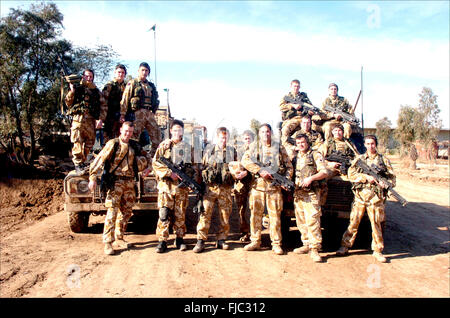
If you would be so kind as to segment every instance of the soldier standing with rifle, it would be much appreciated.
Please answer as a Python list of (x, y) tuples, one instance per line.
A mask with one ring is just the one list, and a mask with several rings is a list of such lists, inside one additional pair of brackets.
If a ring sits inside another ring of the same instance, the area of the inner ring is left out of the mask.
[[(395, 186), (396, 178), (389, 160), (377, 152), (377, 138), (373, 135), (369, 135), (364, 138), (367, 151), (365, 154), (359, 156), (353, 163), (349, 170), (348, 175), (349, 179), (353, 184), (353, 191), (355, 196), (350, 216), (350, 223), (342, 238), (341, 247), (336, 254), (341, 256), (347, 254), (349, 249), (353, 244), (355, 240), (360, 222), (366, 210), (370, 220), (372, 231), (372, 245), (373, 255), (377, 261), (385, 263), (386, 259), (383, 255), (384, 243), (382, 233), (382, 224), (385, 220), (385, 204), (387, 193), (386, 189), (389, 185), (384, 183), (390, 182), (391, 186)], [(357, 164), (359, 159), (368, 166), (375, 167), (379, 173), (380, 177), (384, 177), (387, 181), (378, 180), (373, 176), (364, 173)]]
[(193, 151), (190, 145), (182, 141), (184, 130), (184, 125), (182, 121), (178, 120), (174, 120), (171, 124), (170, 129), (170, 138), (159, 144), (152, 162), (153, 169), (158, 181), (158, 197), (159, 219), (157, 225), (156, 233), (159, 243), (156, 250), (157, 253), (164, 253), (167, 249), (167, 243), (169, 236), (169, 228), (173, 218), (173, 230), (176, 236), (175, 243), (176, 247), (181, 251), (185, 251), (187, 247), (183, 240), (186, 232), (185, 215), (189, 201), (188, 197), (189, 189), (187, 185), (183, 184), (181, 178), (166, 165), (159, 160), (163, 157), (166, 158), (180, 169), (191, 178), (195, 178), (196, 174), (196, 169), (193, 156)]
[(84, 69), (82, 79), (80, 85), (69, 84), (70, 89), (65, 98), (65, 103), (69, 109), (68, 114), (72, 116), (71, 137), (71, 142), (73, 143), (72, 152), (74, 166), (78, 174), (83, 174), (87, 172), (88, 165), (86, 163), (87, 157), (90, 151), (94, 147), (96, 134), (95, 129), (100, 129), (106, 117), (107, 106), (101, 93), (93, 82), (94, 78), (94, 71), (90, 69)]
[(107, 112), (106, 119), (104, 123), (104, 141), (105, 143), (111, 139), (118, 137), (120, 133), (120, 104), (125, 87), (125, 83), (124, 79), (127, 73), (126, 67), (122, 64), (118, 64), (115, 69), (114, 75), (114, 79), (108, 82), (103, 88), (102, 93), (106, 102), (107, 106)]
[[(132, 208), (136, 201), (135, 182), (138, 172), (144, 170), (147, 166), (149, 159), (142, 155), (141, 148), (137, 143), (130, 139), (133, 133), (133, 122), (124, 122), (120, 130), (120, 136), (107, 142), (105, 146), (91, 164), (89, 174), (89, 188), (92, 192), (96, 187), (97, 171), (104, 168), (104, 174), (111, 175), (112, 183), (107, 185), (108, 189), (106, 194), (105, 205), (107, 209), (103, 233), (104, 252), (108, 255), (114, 254), (114, 250), (111, 244), (115, 241), (121, 248), (128, 248), (128, 244), (123, 238), (126, 227), (129, 219), (132, 215)], [(143, 176), (147, 176), (150, 171), (148, 168), (143, 172)]]
[(245, 169), (249, 171), (254, 178), (252, 182), (249, 200), (249, 204), (251, 212), (250, 222), (251, 238), (251, 243), (243, 247), (247, 251), (253, 251), (260, 248), (261, 240), (262, 217), (264, 212), (264, 208), (267, 207), (270, 223), (270, 236), (272, 243), (272, 249), (276, 255), (281, 255), (284, 253), (281, 247), (281, 241), (282, 241), (280, 216), (283, 208), (283, 199), (280, 185), (274, 183), (274, 177), (276, 172), (290, 182), (293, 172), (292, 164), (284, 147), (278, 143), (272, 140), (272, 127), (268, 124), (262, 124), (259, 130), (259, 140), (251, 144), (248, 151), (244, 155), (241, 162)]
[(227, 144), (229, 136), (228, 130), (224, 127), (219, 127), (216, 134), (218, 141), (217, 145), (212, 145), (206, 148), (202, 161), (202, 175), (203, 181), (206, 185), (206, 190), (203, 199), (204, 212), (200, 214), (199, 221), (197, 225), (197, 243), (193, 251), (198, 254), (203, 251), (205, 247), (204, 243), (207, 239), (214, 207), (216, 202), (218, 205), (220, 224), (219, 232), (217, 234), (217, 240), (216, 247), (220, 249), (229, 250), (229, 245), (224, 241), (227, 239), (229, 231), (229, 217), (232, 211), (232, 191), (234, 180), (228, 166), (230, 162), (237, 160), (237, 153), (234, 147)]
[[(126, 115), (131, 116), (128, 120), (135, 120), (135, 129), (133, 139), (139, 140), (140, 135), (146, 128), (151, 140), (151, 156), (154, 155), (158, 146), (161, 141), (161, 132), (156, 120), (155, 115), (159, 105), (158, 93), (154, 84), (146, 79), (150, 73), (150, 66), (145, 62), (140, 64), (138, 71), (138, 78), (129, 81), (126, 86), (121, 103), (120, 114), (120, 122), (126, 121), (125, 120)], [(135, 119), (132, 118), (134, 114)]]
[(295, 182), (296, 188), (294, 194), (294, 203), (296, 220), (297, 226), (301, 234), (301, 239), (303, 246), (294, 250), (295, 253), (304, 254), (309, 253), (314, 262), (321, 262), (322, 260), (318, 252), (321, 248), (322, 239), (320, 221), (321, 213), (320, 198), (323, 188), (320, 184), (328, 175), (324, 159), (321, 153), (317, 151), (313, 151), (310, 146), (310, 142), (308, 136), (304, 134), (299, 134), (296, 138), (296, 145), (299, 150), (295, 162)]

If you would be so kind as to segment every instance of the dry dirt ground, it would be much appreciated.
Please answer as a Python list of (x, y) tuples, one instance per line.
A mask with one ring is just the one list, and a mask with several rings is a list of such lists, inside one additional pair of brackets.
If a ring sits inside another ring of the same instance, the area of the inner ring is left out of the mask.
[(306, 255), (296, 255), (292, 251), (300, 242), (297, 229), (293, 226), (285, 242), (286, 255), (278, 256), (271, 252), (267, 229), (263, 233), (263, 250), (255, 252), (245, 252), (239, 240), (237, 215), (234, 210), (231, 220), (231, 250), (226, 251), (214, 249), (214, 235), (210, 234), (205, 253), (195, 254), (192, 250), (195, 240), (195, 221), (189, 221), (187, 241), (190, 245), (187, 252), (179, 252), (172, 244), (166, 254), (158, 254), (154, 251), (158, 241), (155, 235), (156, 217), (139, 217), (128, 225), (127, 240), (134, 245), (128, 250), (119, 250), (115, 256), (104, 256), (101, 240), (103, 216), (91, 216), (88, 233), (78, 234), (70, 232), (63, 208), (62, 178), (34, 179), (2, 179), (0, 186), (0, 242), (1, 246), (0, 271), (0, 297), (181, 297), (194, 298), (277, 297), (449, 297), (449, 161), (441, 161), (439, 165), (419, 165), (420, 170), (409, 171), (393, 157), (394, 168), (398, 174), (397, 191), (410, 202), (405, 208), (393, 200), (387, 203), (387, 219), (385, 231), (385, 253), (390, 262), (384, 264), (376, 263), (369, 250), (361, 247), (352, 249), (348, 257), (335, 257), (334, 252), (337, 242), (323, 248), (324, 263), (316, 264)]

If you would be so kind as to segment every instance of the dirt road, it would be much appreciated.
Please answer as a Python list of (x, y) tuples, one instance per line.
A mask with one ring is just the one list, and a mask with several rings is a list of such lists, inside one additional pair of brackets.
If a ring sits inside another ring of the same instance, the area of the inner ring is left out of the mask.
[[(397, 202), (389, 201), (387, 207), (387, 219), (385, 233), (385, 251), (390, 263), (382, 264), (376, 262), (369, 251), (362, 249), (353, 249), (348, 257), (336, 257), (330, 248), (325, 247), (323, 253), (325, 260), (322, 264), (313, 263), (307, 255), (296, 255), (292, 251), (299, 243), (298, 230), (291, 228), (285, 255), (277, 256), (270, 249), (267, 229), (263, 235), (264, 250), (254, 252), (245, 252), (238, 240), (236, 222), (232, 223), (231, 250), (225, 251), (214, 249), (214, 236), (210, 235), (206, 251), (201, 254), (193, 253), (192, 248), (196, 241), (193, 226), (189, 226), (187, 241), (190, 245), (189, 251), (181, 252), (171, 246), (166, 254), (156, 254), (155, 218), (142, 218), (129, 225), (127, 238), (134, 246), (128, 250), (121, 250), (114, 256), (104, 256), (101, 240), (103, 216), (90, 217), (90, 233), (76, 234), (69, 231), (65, 214), (62, 210), (62, 196), (56, 185), (53, 201), (36, 203), (49, 209), (46, 217), (40, 217), (30, 223), (25, 222), (6, 225), (4, 213), (11, 206), (21, 206), (15, 195), (23, 198), (27, 195), (13, 187), (8, 198), (4, 197), (0, 213), (2, 224), (1, 242), (0, 297), (232, 297), (449, 297), (449, 192), (448, 183), (431, 183), (419, 182), (407, 176), (399, 176), (396, 189), (411, 203), (406, 207), (401, 207)], [(35, 188), (52, 181), (36, 181)], [(1, 194), (5, 197), (7, 185), (3, 184)], [(33, 206), (23, 207), (32, 211)]]

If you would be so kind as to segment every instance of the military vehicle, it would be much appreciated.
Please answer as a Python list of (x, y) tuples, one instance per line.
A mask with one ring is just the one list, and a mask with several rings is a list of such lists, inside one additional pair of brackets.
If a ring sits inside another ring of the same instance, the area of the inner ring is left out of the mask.
[[(106, 209), (104, 205), (104, 197), (101, 193), (99, 187), (101, 174), (97, 175), (97, 187), (92, 194), (88, 187), (88, 174), (78, 175), (75, 171), (71, 171), (64, 179), (64, 190), (65, 198), (64, 209), (67, 214), (69, 226), (72, 231), (76, 233), (84, 232), (87, 229), (90, 215), (101, 215), (106, 214)], [(137, 201), (133, 208), (133, 213), (158, 213), (157, 200), (158, 191), (157, 188), (157, 181), (153, 172), (144, 178), (139, 173), (139, 178), (136, 183), (137, 193)], [(183, 140), (193, 145), (195, 149), (200, 149), (200, 154), (206, 142), (206, 136), (207, 132), (206, 127), (196, 125), (196, 123), (191, 121), (184, 121), (185, 125), (185, 132)], [(168, 138), (170, 124), (173, 120), (170, 114), (170, 109), (164, 106), (160, 106), (156, 113), (156, 118), (162, 134), (163, 139)]]

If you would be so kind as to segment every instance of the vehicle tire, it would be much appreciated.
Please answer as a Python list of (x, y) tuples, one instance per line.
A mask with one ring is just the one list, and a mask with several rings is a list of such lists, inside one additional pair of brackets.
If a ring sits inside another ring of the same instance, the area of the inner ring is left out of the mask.
[(88, 227), (90, 212), (69, 212), (68, 217), (69, 226), (72, 232), (77, 233), (87, 232), (86, 231)]

